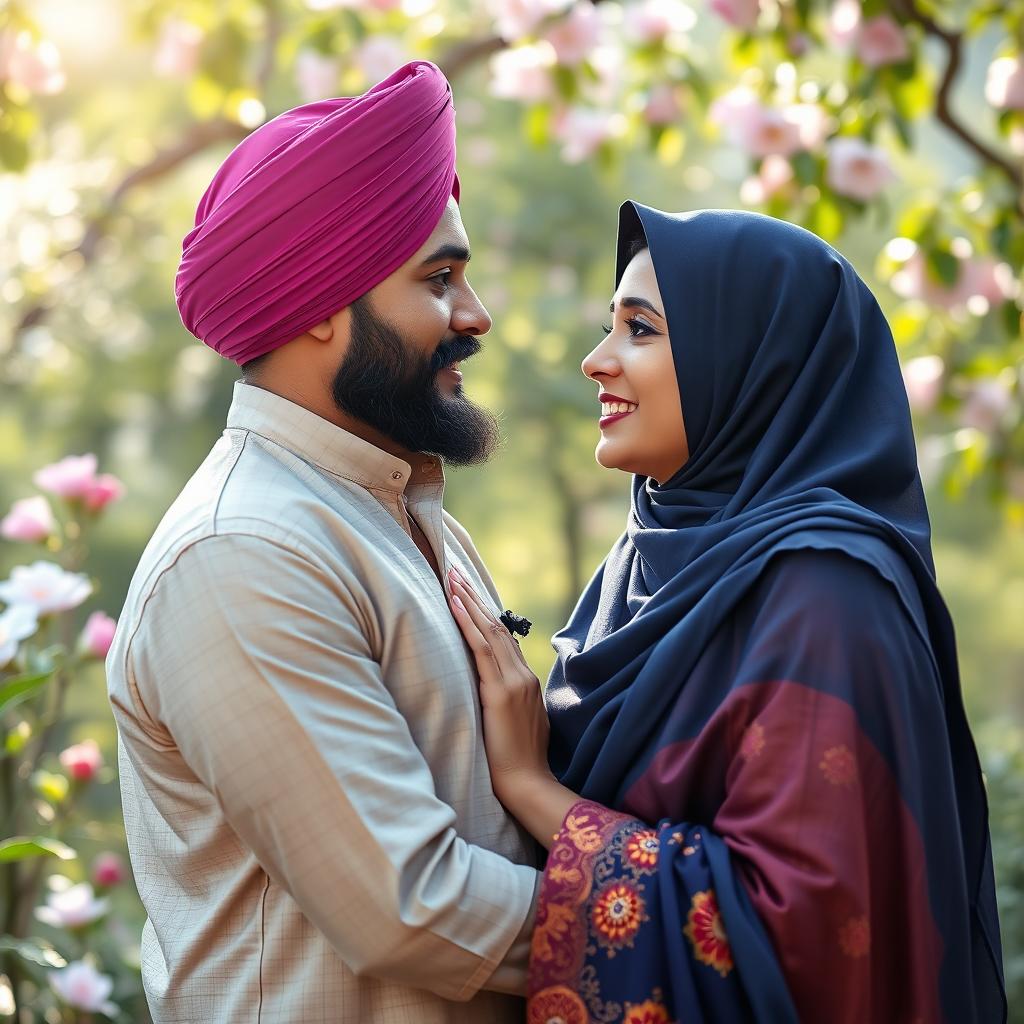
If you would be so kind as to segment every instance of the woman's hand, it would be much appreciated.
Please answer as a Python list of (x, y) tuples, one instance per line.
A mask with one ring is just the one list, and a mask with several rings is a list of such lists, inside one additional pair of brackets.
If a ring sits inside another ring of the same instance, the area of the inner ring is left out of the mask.
[(577, 797), (554, 779), (547, 762), (549, 724), (539, 680), (529, 667), (514, 637), (484, 604), (462, 576), (453, 568), (449, 573), (453, 615), (473, 653), (478, 670), (486, 749), (494, 793), (502, 803), (543, 845), (548, 846)]
[(487, 607), (456, 569), (449, 571), (454, 617), (474, 655), (479, 676), (487, 755), (496, 794), (501, 798), (507, 776), (550, 776), (547, 760), (549, 725), (539, 680), (529, 667), (515, 639), (505, 626)]

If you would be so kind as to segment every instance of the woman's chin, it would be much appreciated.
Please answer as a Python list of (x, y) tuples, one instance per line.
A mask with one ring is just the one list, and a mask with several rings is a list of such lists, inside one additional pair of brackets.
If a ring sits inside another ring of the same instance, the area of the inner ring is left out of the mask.
[(629, 464), (628, 454), (615, 450), (620, 447), (602, 438), (596, 447), (595, 456), (597, 463), (605, 469), (622, 471), (631, 473), (634, 471)]

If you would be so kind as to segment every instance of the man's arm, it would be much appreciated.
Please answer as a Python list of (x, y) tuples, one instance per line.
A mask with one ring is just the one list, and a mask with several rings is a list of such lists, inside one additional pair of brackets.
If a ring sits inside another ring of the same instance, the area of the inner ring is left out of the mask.
[(352, 969), (464, 1001), (482, 987), (525, 992), (525, 931), (529, 930), (537, 872), (463, 841), (454, 831), (455, 811), (436, 796), (431, 773), (382, 679), (350, 587), (289, 547), (258, 536), (230, 534), (206, 538), (190, 546), (157, 583), (127, 656), (148, 713), (170, 731), (190, 767), (216, 797), (228, 821), (274, 881), (284, 887)]

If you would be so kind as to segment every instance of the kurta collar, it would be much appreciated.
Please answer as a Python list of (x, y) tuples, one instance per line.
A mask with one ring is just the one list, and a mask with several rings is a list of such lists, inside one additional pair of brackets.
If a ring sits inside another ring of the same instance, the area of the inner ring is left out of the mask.
[(227, 428), (249, 430), (271, 440), (326, 471), (372, 489), (404, 494), (408, 485), (444, 485), (443, 467), (439, 458), (426, 458), (416, 467), (291, 401), (262, 388), (237, 380), (227, 418)]

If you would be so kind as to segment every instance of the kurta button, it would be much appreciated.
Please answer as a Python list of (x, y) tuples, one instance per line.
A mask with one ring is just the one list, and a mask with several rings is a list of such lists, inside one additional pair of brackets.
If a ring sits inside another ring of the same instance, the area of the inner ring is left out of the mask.
[(392, 477), (396, 481), (401, 479), (402, 477), (402, 473), (395, 471), (397, 472), (393, 472)]

